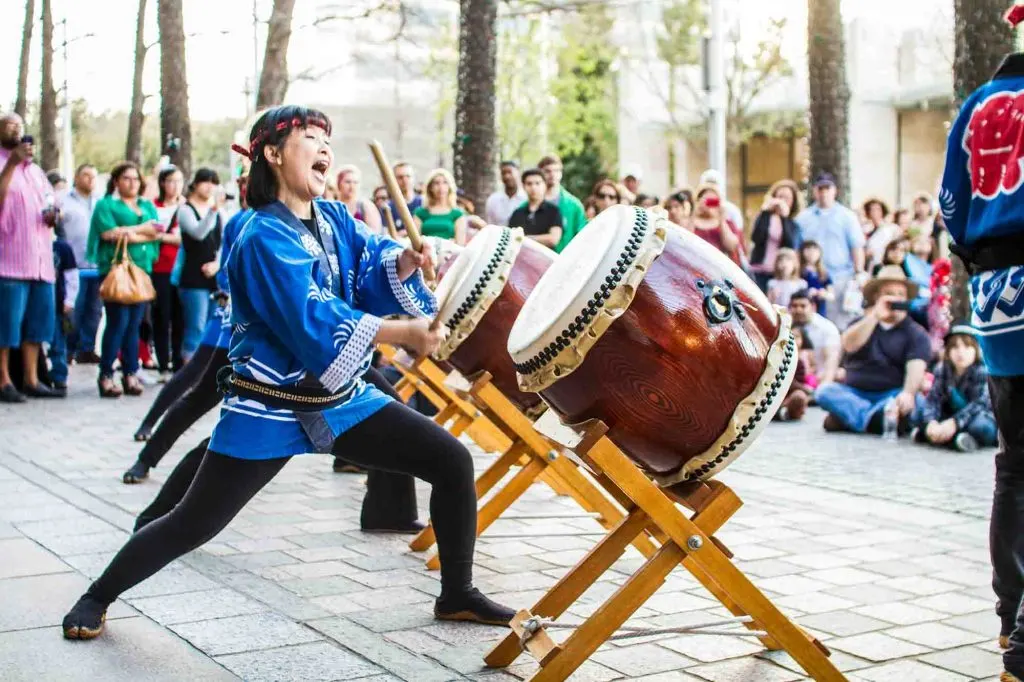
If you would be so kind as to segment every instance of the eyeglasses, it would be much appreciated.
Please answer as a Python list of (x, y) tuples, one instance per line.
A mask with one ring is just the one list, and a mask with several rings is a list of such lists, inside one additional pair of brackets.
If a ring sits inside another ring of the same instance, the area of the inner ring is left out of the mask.
[(598, 198), (603, 199), (616, 201), (620, 200), (617, 194), (603, 193), (597, 194)]

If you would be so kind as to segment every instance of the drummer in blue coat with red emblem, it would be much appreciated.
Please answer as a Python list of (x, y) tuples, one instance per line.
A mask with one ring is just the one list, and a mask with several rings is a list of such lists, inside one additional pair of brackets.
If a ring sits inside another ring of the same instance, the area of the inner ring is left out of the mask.
[[(939, 199), (945, 223), (954, 242), (952, 250), (964, 260), (970, 274), (972, 317), (990, 377), (990, 390), (1002, 448), (996, 456), (996, 477), (990, 535), (993, 581), (1001, 627), (999, 642), (1005, 650), (1003, 682), (1024, 681), (1024, 558), (1021, 541), (1024, 530), (1024, 53), (1008, 54), (992, 78), (967, 98), (949, 134), (946, 164)], [(1005, 14), (1012, 28), (1024, 20), (1024, 2), (1019, 1)]]

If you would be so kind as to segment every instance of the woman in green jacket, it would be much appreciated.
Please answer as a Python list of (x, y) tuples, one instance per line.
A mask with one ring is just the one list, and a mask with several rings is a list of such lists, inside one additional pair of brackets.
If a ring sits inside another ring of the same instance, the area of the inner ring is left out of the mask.
[(453, 240), (459, 245), (465, 245), (467, 236), (467, 220), (465, 214), (457, 205), (457, 194), (454, 179), (448, 171), (443, 169), (436, 169), (427, 176), (423, 205), (414, 212), (413, 217), (424, 236), (432, 236)]
[[(87, 259), (97, 264), (100, 279), (104, 279), (112, 267), (118, 241), (123, 235), (128, 241), (128, 252), (133, 262), (149, 275), (159, 252), (159, 234), (155, 226), (158, 216), (154, 205), (140, 196), (141, 174), (137, 164), (124, 162), (112, 169), (105, 197), (96, 203), (91, 223), (87, 246)], [(101, 344), (101, 358), (98, 385), (100, 397), (119, 397), (122, 393), (113, 380), (113, 365), (120, 351), (121, 356), (122, 386), (129, 395), (142, 395), (143, 389), (137, 374), (139, 367), (139, 328), (144, 314), (146, 302), (127, 305), (105, 301), (106, 325)]]

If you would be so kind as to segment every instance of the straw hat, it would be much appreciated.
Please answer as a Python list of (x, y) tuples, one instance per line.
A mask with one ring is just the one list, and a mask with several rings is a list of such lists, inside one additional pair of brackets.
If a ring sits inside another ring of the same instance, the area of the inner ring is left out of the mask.
[(880, 287), (890, 283), (898, 283), (905, 286), (908, 300), (916, 299), (920, 285), (908, 279), (901, 266), (897, 265), (886, 265), (879, 270), (878, 274), (864, 285), (862, 293), (866, 302), (870, 305), (874, 304)]

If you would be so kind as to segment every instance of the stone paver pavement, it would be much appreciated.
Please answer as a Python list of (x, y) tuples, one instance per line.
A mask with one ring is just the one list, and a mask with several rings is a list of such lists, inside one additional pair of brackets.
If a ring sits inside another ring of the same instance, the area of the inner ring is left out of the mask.
[[(148, 503), (179, 457), (212, 429), (213, 415), (189, 432), (144, 485), (124, 486), (119, 477), (138, 452), (130, 436), (157, 388), (142, 398), (99, 401), (91, 368), (74, 368), (69, 399), (0, 408), (0, 680), (345, 680), (439, 682), (458, 679), (513, 680), (528, 677), (537, 667), (524, 657), (506, 671), (486, 670), (481, 658), (504, 629), (434, 622), (430, 611), (440, 583), (400, 537), (370, 537), (357, 530), (363, 478), (332, 473), (327, 457), (297, 456), (220, 536), (129, 592), (110, 609), (108, 631), (95, 643), (63, 642), (59, 632), (60, 617), (126, 538), (137, 512)], [(820, 429), (820, 413), (813, 410), (804, 424), (773, 424), (755, 446), (721, 476), (746, 503), (719, 536), (735, 554), (737, 563), (789, 615), (823, 640), (848, 678), (865, 682), (995, 680), (1001, 670), (986, 547), (993, 453), (962, 455), (854, 436), (826, 435)], [(754, 639), (674, 634), (608, 643), (573, 676), (573, 680), (742, 681), (770, 682), (807, 679), (785, 652), (764, 652)], [(592, 519), (507, 519), (500, 520), (478, 543), (476, 576), (480, 588), (516, 607), (529, 606), (601, 536)], [(634, 618), (635, 623), (672, 628), (728, 615), (688, 574), (676, 572)], [(632, 549), (571, 611), (569, 618), (585, 618), (643, 562)], [(538, 484), (511, 513), (576, 512), (574, 504)], [(478, 470), (491, 458), (475, 450)], [(423, 518), (429, 490), (419, 488)]]

